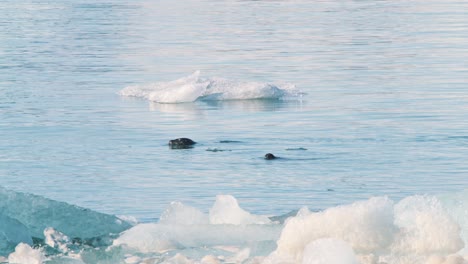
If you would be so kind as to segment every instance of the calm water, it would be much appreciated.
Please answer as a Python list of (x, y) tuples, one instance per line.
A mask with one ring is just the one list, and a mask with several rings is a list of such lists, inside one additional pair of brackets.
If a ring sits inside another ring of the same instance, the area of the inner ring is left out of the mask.
[[(396, 200), (414, 194), (440, 194), (468, 188), (468, 1), (176, 1), (85, 1), (23, 1), (3, 0), (0, 7), (0, 185), (13, 190), (32, 193), (107, 213), (135, 216), (143, 222), (157, 218), (170, 202), (177, 200), (206, 211), (212, 204), (217, 194), (229, 194), (235, 196), (243, 208), (256, 213), (280, 215), (307, 205), (314, 210), (385, 194)], [(235, 80), (294, 84), (306, 95), (288, 100), (254, 100), (197, 102), (178, 104), (158, 104), (141, 99), (118, 96), (118, 92), (127, 86), (174, 80), (188, 75), (198, 69), (204, 77), (220, 77)], [(166, 141), (178, 137), (189, 137), (200, 143), (190, 150), (169, 150)], [(270, 151), (283, 159), (266, 162), (262, 156)], [(224, 139), (239, 142), (221, 143)]]

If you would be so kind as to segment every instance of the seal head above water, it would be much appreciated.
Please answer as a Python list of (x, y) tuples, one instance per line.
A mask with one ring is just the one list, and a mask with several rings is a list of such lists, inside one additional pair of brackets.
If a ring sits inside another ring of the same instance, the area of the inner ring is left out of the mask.
[(277, 159), (277, 157), (271, 153), (267, 153), (267, 155), (266, 153), (264, 157), (266, 160), (270, 160)]
[(170, 140), (168, 144), (171, 149), (183, 149), (192, 148), (194, 144), (196, 144), (197, 143), (188, 138), (179, 138), (171, 140)]

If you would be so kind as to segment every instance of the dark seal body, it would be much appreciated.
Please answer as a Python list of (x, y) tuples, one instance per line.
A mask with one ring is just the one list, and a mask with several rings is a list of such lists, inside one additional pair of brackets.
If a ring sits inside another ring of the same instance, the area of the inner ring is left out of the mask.
[(170, 140), (168, 144), (170, 148), (175, 149), (185, 149), (193, 147), (194, 143), (195, 144), (197, 143), (188, 138), (178, 138), (176, 139)]
[(272, 160), (278, 158), (271, 153), (266, 153), (268, 154), (265, 154), (264, 158), (267, 160)]

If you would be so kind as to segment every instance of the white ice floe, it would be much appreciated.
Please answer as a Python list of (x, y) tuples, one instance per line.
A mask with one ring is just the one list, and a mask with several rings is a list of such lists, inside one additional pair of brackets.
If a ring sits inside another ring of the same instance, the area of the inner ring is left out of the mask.
[(153, 102), (164, 103), (177, 103), (192, 102), (198, 100), (238, 100), (261, 99), (276, 99), (299, 96), (300, 92), (291, 84), (274, 84), (258, 82), (229, 80), (221, 78), (201, 78), (199, 70), (190, 75), (173, 81), (127, 86), (118, 93), (123, 96), (143, 98)]

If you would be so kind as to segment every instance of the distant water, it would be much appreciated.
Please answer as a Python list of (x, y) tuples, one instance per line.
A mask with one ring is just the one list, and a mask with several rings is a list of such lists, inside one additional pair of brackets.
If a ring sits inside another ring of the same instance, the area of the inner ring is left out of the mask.
[[(361, 263), (426, 263), (444, 263), (446, 256), (455, 253), (467, 243), (466, 202), (468, 183), (468, 1), (417, 1), (168, 1), (124, 0), (94, 1), (22, 1), (4, 0), (0, 5), (0, 186), (6, 189), (14, 207), (17, 192), (28, 193), (130, 220), (145, 223), (115, 240), (110, 263), (137, 263), (153, 258), (154, 262), (193, 260), (257, 263), (282, 260), (286, 263), (309, 263), (338, 254), (350, 261), (356, 255)], [(304, 209), (295, 224), (305, 220), (310, 225), (304, 241), (292, 241), (284, 232), (295, 234), (294, 223), (287, 229), (282, 222), (271, 225), (257, 220), (270, 216), (294, 215), (303, 205), (313, 212), (325, 210), (330, 214), (318, 216)], [(4, 208), (0, 218), (16, 227), (26, 238), (32, 227)], [(170, 150), (166, 142), (177, 137), (188, 137), (198, 142), (192, 149)], [(74, 249), (54, 231), (48, 231), (68, 250), (48, 251), (47, 255), (69, 256)], [(166, 232), (157, 222), (168, 225), (181, 224), (191, 226), (183, 234)], [(236, 250), (216, 247), (227, 241), (204, 235), (215, 232), (235, 242)], [(336, 223), (322, 233), (316, 227), (339, 219), (351, 219), (345, 227)], [(106, 257), (95, 252), (80, 259), (86, 264)], [(120, 249), (120, 243), (134, 244), (138, 251), (133, 255)], [(433, 234), (441, 245), (424, 245), (427, 233)], [(362, 240), (345, 235), (349, 230), (373, 239)], [(167, 255), (142, 247), (137, 243), (146, 241)], [(179, 223), (172, 208), (184, 218), (199, 222)], [(231, 255), (239, 259), (208, 259), (212, 255)], [(273, 153), (281, 159), (263, 160), (265, 153)], [(238, 231), (238, 224), (248, 224), (252, 230)], [(160, 240), (161, 232), (169, 235), (171, 243)], [(212, 211), (217, 203), (222, 209), (217, 217)], [(446, 233), (437, 229), (434, 219), (447, 229)], [(188, 234), (199, 239), (187, 242)], [(317, 252), (330, 252), (329, 256), (319, 256)], [(204, 252), (205, 245), (217, 250)], [(410, 223), (413, 218), (423, 222)]]

